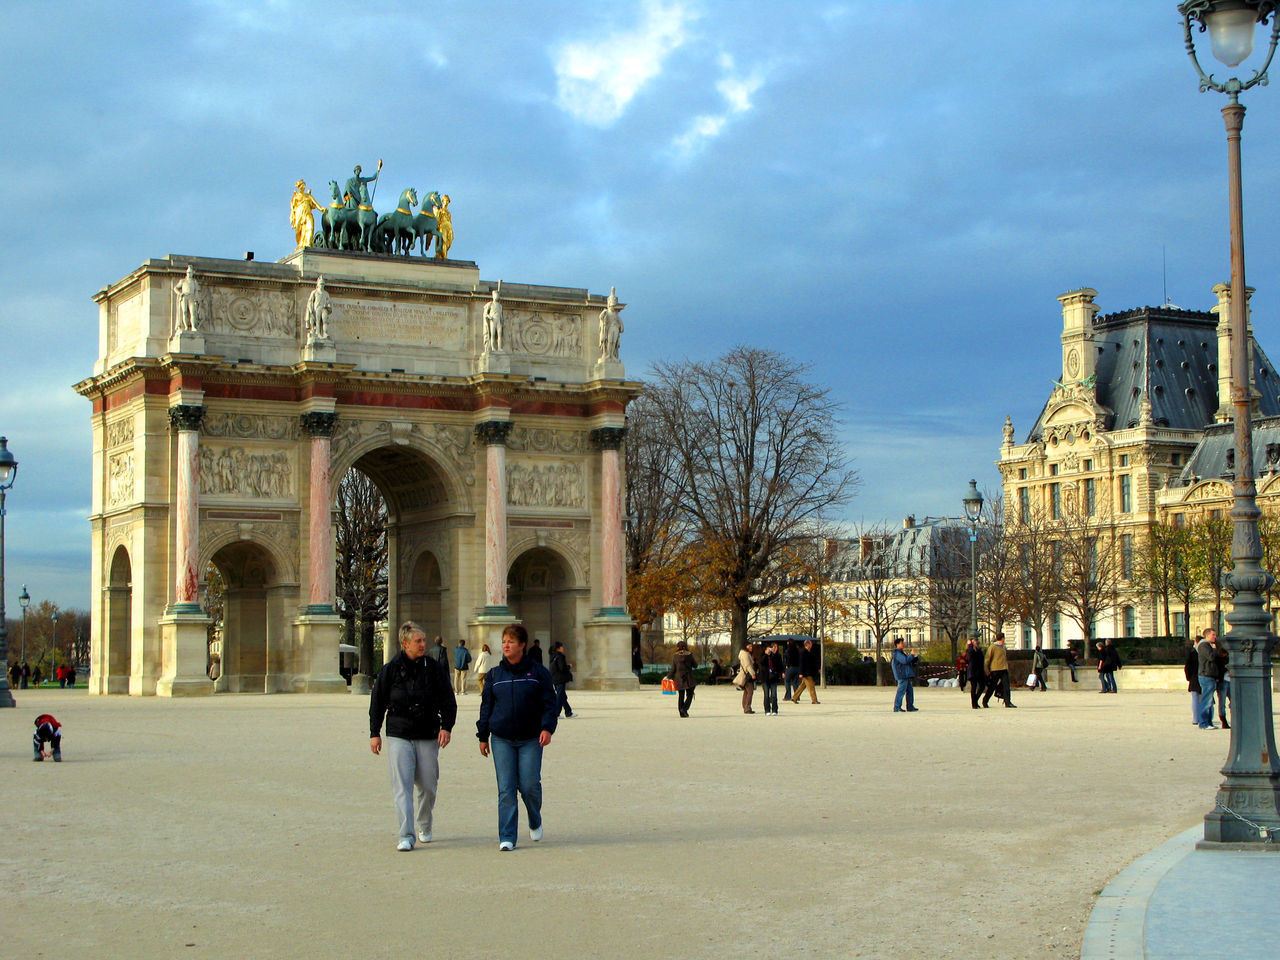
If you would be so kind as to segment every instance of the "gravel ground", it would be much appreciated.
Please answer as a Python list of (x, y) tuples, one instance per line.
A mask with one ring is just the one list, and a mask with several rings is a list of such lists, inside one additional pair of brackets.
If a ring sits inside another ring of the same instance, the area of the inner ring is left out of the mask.
[[(478, 695), (462, 698), (455, 741), (444, 751), (433, 843), (398, 854), (386, 762), (368, 752), (366, 699), (342, 695), (240, 696), (177, 700), (90, 697), (79, 691), (16, 691), (19, 709), (0, 712), (5, 828), (0, 831), (0, 956), (16, 958), (401, 958), (417, 954), (455, 958), (727, 958), (750, 955), (827, 958), (1076, 958), (1095, 895), (1128, 863), (1197, 822), (1211, 806), (1230, 734), (1191, 726), (1188, 694), (1061, 692), (1015, 694), (1020, 709), (973, 711), (959, 689), (921, 689), (917, 716), (891, 713), (892, 689), (832, 688), (773, 717), (742, 715), (734, 689), (703, 687), (685, 721), (669, 695), (570, 693), (579, 718), (563, 722), (544, 758), (545, 840), (521, 842), (513, 854), (498, 853), (494, 773), (473, 740)], [(31, 719), (48, 710), (65, 724), (64, 764), (30, 762)]]

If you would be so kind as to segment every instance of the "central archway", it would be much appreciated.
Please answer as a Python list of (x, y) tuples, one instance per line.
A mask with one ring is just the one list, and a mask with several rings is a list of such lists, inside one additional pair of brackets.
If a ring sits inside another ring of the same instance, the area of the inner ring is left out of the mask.
[(569, 564), (556, 552), (546, 547), (534, 547), (519, 555), (511, 566), (508, 578), (508, 602), (514, 616), (524, 624), (531, 639), (539, 639), (544, 650), (549, 651), (552, 643), (559, 641), (564, 642), (572, 661), (577, 639), (579, 591)]
[(286, 665), (280, 661), (287, 633), (283, 600), (277, 587), (275, 566), (266, 550), (251, 541), (238, 541), (220, 548), (211, 559), (225, 585), (223, 605), (220, 672), (214, 688), (220, 692), (272, 692), (272, 678), (281, 674)]

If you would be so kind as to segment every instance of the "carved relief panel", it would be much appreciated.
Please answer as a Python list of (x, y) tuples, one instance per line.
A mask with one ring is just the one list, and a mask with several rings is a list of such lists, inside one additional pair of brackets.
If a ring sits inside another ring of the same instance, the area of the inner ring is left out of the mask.
[(280, 338), (295, 338), (299, 335), (294, 300), (283, 292), (267, 290), (215, 287), (207, 295), (207, 332), (218, 334), (236, 334)]
[(291, 452), (263, 446), (243, 446), (205, 441), (199, 447), (199, 483), (201, 496), (225, 496), (261, 499), (288, 499), (294, 495), (294, 469)]
[(528, 354), (537, 357), (581, 359), (583, 355), (583, 325), (582, 316), (575, 314), (545, 313), (521, 311), (508, 311), (507, 334), (511, 352)]
[(510, 506), (548, 507), (582, 509), (586, 504), (586, 487), (583, 466), (580, 462), (568, 460), (523, 460), (507, 464), (507, 499)]
[(108, 459), (106, 505), (110, 508), (134, 500), (134, 451), (128, 450), (111, 455)]

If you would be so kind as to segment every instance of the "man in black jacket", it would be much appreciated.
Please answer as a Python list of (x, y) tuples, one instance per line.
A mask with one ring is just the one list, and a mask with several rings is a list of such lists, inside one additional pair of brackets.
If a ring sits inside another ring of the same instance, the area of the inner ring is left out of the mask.
[(819, 652), (811, 639), (805, 639), (800, 655), (800, 665), (801, 681), (791, 699), (791, 703), (798, 703), (801, 694), (807, 689), (813, 704), (818, 704), (815, 685), (820, 675), (821, 660)]
[(449, 744), (457, 710), (456, 700), (445, 673), (426, 655), (426, 635), (416, 623), (407, 620), (399, 629), (400, 652), (382, 668), (373, 684), (370, 702), (370, 747), (375, 756), (383, 751), (382, 725), (386, 717), (386, 748), (389, 761), (395, 806), (399, 817), (398, 851), (412, 851), (415, 838), (423, 844), (432, 840), (432, 814), (439, 774), (438, 751)]
[(557, 641), (553, 644), (550, 659), (550, 674), (553, 686), (557, 697), (558, 711), (562, 711), (565, 718), (571, 718), (575, 715), (567, 699), (566, 686), (573, 678), (571, 667), (567, 660), (563, 642)]

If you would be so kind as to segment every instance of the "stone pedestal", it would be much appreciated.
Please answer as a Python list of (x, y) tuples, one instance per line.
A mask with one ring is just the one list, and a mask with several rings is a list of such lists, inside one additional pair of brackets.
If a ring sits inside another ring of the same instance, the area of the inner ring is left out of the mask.
[(483, 644), (488, 644), (495, 661), (501, 658), (501, 634), (509, 624), (521, 622), (518, 618), (514, 617), (509, 610), (502, 612), (495, 612), (488, 607), (483, 613), (468, 622), (468, 648), (473, 651), (473, 657)]
[(172, 611), (160, 619), (161, 645), (161, 674), (156, 685), (156, 695), (169, 697), (200, 696), (213, 694), (214, 686), (207, 673), (208, 655), (208, 634), (209, 618), (202, 613)]
[(297, 671), (291, 688), (296, 692), (343, 693), (347, 688), (346, 680), (339, 674), (339, 646), (343, 625), (341, 618), (335, 614), (305, 614), (295, 619), (293, 624)]
[(511, 367), (509, 356), (503, 353), (485, 352), (478, 358), (476, 368), (478, 373), (510, 373)]
[(168, 349), (170, 353), (180, 354), (201, 355), (206, 353), (205, 337), (197, 331), (183, 330), (172, 335), (168, 342)]
[(594, 380), (625, 380), (625, 372), (623, 364), (617, 360), (609, 360), (601, 359), (596, 362), (594, 369)]
[(577, 686), (582, 689), (614, 691), (639, 689), (639, 681), (631, 668), (631, 642), (633, 622), (625, 616), (598, 616), (586, 622), (585, 627), (587, 669), (579, 675)]
[(373, 678), (362, 674), (354, 674), (349, 687), (349, 692), (353, 695), (358, 695), (367, 696), (371, 693)]
[(302, 349), (302, 361), (325, 362), (337, 362), (336, 345), (332, 339), (326, 338), (324, 339), (310, 339)]

